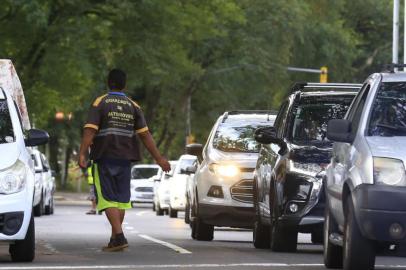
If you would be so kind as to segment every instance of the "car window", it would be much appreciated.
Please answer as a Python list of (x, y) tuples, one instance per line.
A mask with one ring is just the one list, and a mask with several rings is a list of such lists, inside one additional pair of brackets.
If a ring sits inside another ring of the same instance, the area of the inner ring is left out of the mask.
[(367, 133), (370, 136), (406, 136), (406, 82), (382, 82), (374, 99), (371, 111)]
[(186, 170), (188, 166), (193, 166), (194, 162), (195, 164), (195, 159), (182, 159), (182, 161), (181, 159), (176, 167), (175, 174), (180, 174), (182, 170)]
[(327, 124), (330, 119), (340, 119), (344, 117), (355, 95), (331, 95), (329, 96), (313, 96), (301, 97), (299, 103), (294, 106), (292, 110), (292, 120), (290, 130), (290, 138), (293, 143), (300, 145), (309, 145), (331, 143), (327, 138), (326, 134), (327, 132)]
[(154, 176), (158, 173), (158, 168), (154, 168), (138, 167), (134, 167), (132, 170), (132, 179), (134, 180), (147, 179)]
[(360, 96), (360, 98), (354, 109), (353, 115), (349, 119), (351, 122), (351, 134), (354, 135), (356, 134), (361, 118), (364, 106), (369, 92), (370, 86), (368, 85), (365, 89)]
[(10, 116), (10, 113), (7, 102), (6, 100), (0, 100), (0, 144), (9, 143), (11, 143), (15, 141), (15, 136), (12, 123)]
[(238, 152), (257, 153), (259, 152), (260, 144), (257, 143), (254, 138), (254, 133), (256, 129), (262, 127), (269, 126), (269, 122), (253, 122), (249, 123), (245, 122), (239, 123), (229, 123), (221, 123), (215, 133), (213, 140), (213, 147), (221, 151), (228, 152)]
[(286, 119), (286, 115), (288, 110), (288, 101), (287, 101), (283, 103), (280, 109), (280, 113), (278, 113), (278, 115), (275, 121), (275, 125), (274, 125), (277, 131), (278, 137), (281, 138), (283, 137), (283, 128), (284, 120)]
[(346, 116), (346, 119), (352, 119), (354, 115), (358, 104), (361, 98), (362, 97), (365, 90), (365, 89), (370, 87), (368, 83), (364, 83), (364, 84), (361, 88), (361, 89), (358, 94), (353, 101), (350, 107)]

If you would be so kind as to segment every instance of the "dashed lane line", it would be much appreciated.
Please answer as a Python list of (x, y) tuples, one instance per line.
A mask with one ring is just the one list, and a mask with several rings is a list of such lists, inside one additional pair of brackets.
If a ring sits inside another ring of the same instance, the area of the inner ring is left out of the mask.
[[(242, 267), (262, 267), (266, 268), (273, 267), (286, 268), (301, 267), (305, 267), (310, 269), (314, 269), (314, 267), (324, 267), (324, 264), (297, 264), (275, 263), (237, 263), (233, 264), (183, 264), (161, 265), (158, 264), (154, 265), (100, 265), (68, 266), (26, 266), (4, 267), (0, 267), (1, 270), (59, 270), (90, 269), (154, 269), (177, 268), (175, 269), (184, 268), (219, 268)], [(388, 265), (390, 266), (377, 265), (376, 268), (395, 269), (404, 269), (406, 265)]]
[(142, 216), (148, 212), (150, 211), (142, 211), (135, 214), (138, 216)]
[(193, 253), (183, 248), (167, 242), (160, 240), (144, 234), (139, 234), (138, 236), (150, 241), (157, 243), (174, 250), (179, 253), (182, 254), (190, 254)]

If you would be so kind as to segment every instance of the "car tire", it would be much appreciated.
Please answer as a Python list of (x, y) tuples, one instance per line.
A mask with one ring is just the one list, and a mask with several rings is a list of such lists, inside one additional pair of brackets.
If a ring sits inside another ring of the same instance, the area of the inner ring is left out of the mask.
[(152, 211), (155, 212), (156, 210), (155, 202), (153, 202), (152, 205)]
[(323, 249), (324, 263), (326, 268), (335, 269), (342, 268), (343, 264), (343, 247), (335, 245), (330, 242), (329, 236), (333, 233), (338, 233), (338, 226), (337, 224), (331, 215), (330, 210), (326, 204), (325, 211), (325, 220), (323, 232), (324, 234), (323, 245)]
[(185, 214), (184, 220), (186, 224), (190, 224), (190, 213), (191, 213), (189, 200), (187, 197), (186, 201)]
[(44, 209), (44, 213), (45, 215), (49, 215), (53, 214), (51, 212), (52, 202), (53, 204), (52, 199), (53, 201), (52, 197), (49, 201), (48, 205), (45, 205)]
[(295, 252), (297, 248), (297, 239), (298, 233), (297, 229), (284, 226), (281, 226), (277, 223), (272, 225), (271, 232), (271, 242), (270, 246), (272, 251), (279, 252)]
[(194, 235), (196, 240), (201, 241), (212, 241), (214, 237), (214, 226), (212, 225), (207, 224), (204, 222), (199, 218), (195, 218), (194, 222), (195, 230), (195, 231)]
[(50, 214), (53, 215), (54, 213), (54, 205), (55, 207), (54, 202), (54, 198), (52, 195), (51, 199)]
[(271, 236), (270, 227), (263, 224), (262, 225), (261, 218), (258, 203), (256, 200), (256, 188), (254, 188), (254, 199), (255, 217), (255, 221), (253, 231), (253, 244), (255, 248), (260, 249), (266, 249), (270, 248), (270, 238)]
[(10, 244), (9, 248), (9, 252), (11, 256), (12, 261), (15, 262), (31, 262), (34, 260), (35, 254), (35, 227), (34, 218), (32, 214), (31, 216), (29, 225), (25, 238), (22, 240), (17, 240), (14, 244)]
[(372, 241), (365, 238), (362, 234), (356, 220), (354, 208), (352, 201), (351, 196), (348, 196), (347, 201), (346, 217), (344, 230), (343, 251), (343, 266), (345, 270), (373, 269), (375, 264), (376, 250), (376, 244)]
[(168, 209), (169, 213), (169, 217), (172, 218), (177, 218), (178, 216), (178, 211), (173, 209), (169, 206), (169, 211)]
[(35, 217), (39, 217), (43, 215), (43, 211), (44, 207), (43, 197), (41, 196), (40, 202), (33, 208), (34, 214)]
[(158, 204), (156, 206), (156, 211), (155, 211), (157, 216), (163, 216), (164, 214), (164, 210), (160, 207), (160, 203), (158, 201)]
[(323, 232), (323, 230), (318, 230), (311, 233), (311, 240), (313, 244), (323, 244), (324, 237)]

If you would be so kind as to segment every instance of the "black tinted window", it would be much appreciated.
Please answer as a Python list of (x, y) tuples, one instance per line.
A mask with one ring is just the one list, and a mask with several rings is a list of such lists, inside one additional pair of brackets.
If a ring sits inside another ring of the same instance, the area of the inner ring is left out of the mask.
[(329, 142), (326, 136), (328, 121), (332, 119), (339, 119), (343, 118), (354, 97), (353, 95), (338, 95), (334, 96), (314, 96), (302, 97), (299, 102), (294, 108), (292, 112), (293, 117), (290, 131), (292, 142), (296, 144), (305, 145)]
[(406, 136), (406, 82), (383, 82), (380, 86), (374, 101), (372, 107), (368, 130), (368, 136)]
[(7, 103), (7, 101), (3, 100), (1, 101), (0, 102), (0, 143), (10, 143), (15, 141), (15, 138), (9, 110)]
[(158, 168), (141, 168), (137, 167), (132, 169), (132, 179), (146, 179), (155, 176), (158, 172)]

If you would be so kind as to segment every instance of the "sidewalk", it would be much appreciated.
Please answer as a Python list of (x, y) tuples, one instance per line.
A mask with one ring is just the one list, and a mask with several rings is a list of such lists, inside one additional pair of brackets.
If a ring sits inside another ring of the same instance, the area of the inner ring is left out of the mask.
[(70, 205), (87, 206), (91, 206), (91, 202), (86, 198), (90, 195), (88, 193), (84, 193), (64, 192), (55, 192), (54, 197), (55, 205)]

